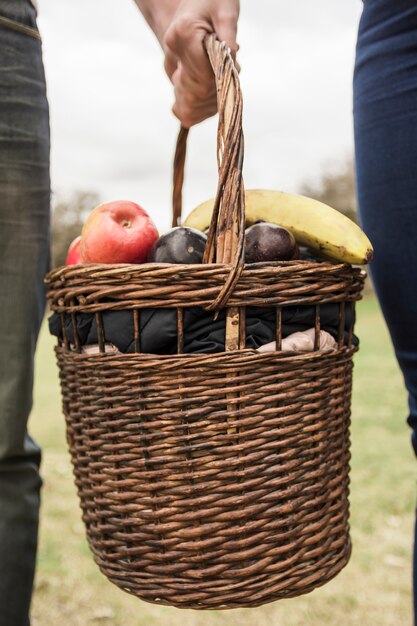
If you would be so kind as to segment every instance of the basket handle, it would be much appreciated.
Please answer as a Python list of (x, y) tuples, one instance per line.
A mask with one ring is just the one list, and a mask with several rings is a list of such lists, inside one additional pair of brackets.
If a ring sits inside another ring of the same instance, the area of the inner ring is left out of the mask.
[[(244, 232), (245, 220), (244, 191), (242, 175), (243, 153), (242, 112), (242, 97), (238, 74), (229, 49), (224, 42), (220, 43), (213, 34), (204, 37), (204, 44), (215, 75), (219, 116), (217, 138), (218, 183), (203, 263), (219, 263), (231, 266), (228, 276), (216, 299), (207, 309), (216, 311), (225, 305), (238, 280), (244, 265)], [(182, 206), (182, 191), (188, 129), (181, 127), (178, 137), (174, 160), (173, 185), (173, 226), (180, 225)]]

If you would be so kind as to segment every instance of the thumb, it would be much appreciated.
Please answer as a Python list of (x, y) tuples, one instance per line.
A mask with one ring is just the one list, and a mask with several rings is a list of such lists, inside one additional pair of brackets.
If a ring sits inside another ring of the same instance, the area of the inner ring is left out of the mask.
[(237, 51), (239, 47), (236, 40), (237, 38), (237, 33), (238, 11), (234, 12), (226, 13), (219, 13), (213, 21), (213, 25), (217, 38), (222, 42), (224, 41), (231, 51), (232, 57), (235, 61)]

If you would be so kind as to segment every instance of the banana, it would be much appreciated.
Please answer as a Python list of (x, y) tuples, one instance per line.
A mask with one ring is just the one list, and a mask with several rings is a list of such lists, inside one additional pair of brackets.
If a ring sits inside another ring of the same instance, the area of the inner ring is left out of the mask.
[[(245, 203), (246, 225), (249, 226), (259, 219), (277, 224), (292, 232), (296, 239), (298, 244), (306, 246), (329, 260), (361, 265), (369, 262), (373, 255), (373, 248), (368, 238), (358, 225), (338, 211), (325, 204), (318, 201), (304, 196), (269, 190), (245, 190)], [(209, 226), (213, 207), (213, 198), (196, 207), (185, 220), (184, 225), (203, 231)]]

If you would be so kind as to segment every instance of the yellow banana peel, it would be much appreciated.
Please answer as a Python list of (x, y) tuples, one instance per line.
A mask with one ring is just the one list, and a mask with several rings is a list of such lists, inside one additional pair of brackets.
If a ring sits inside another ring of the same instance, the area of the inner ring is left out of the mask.
[[(307, 197), (273, 190), (254, 190), (245, 191), (245, 205), (246, 225), (249, 226), (259, 219), (280, 225), (293, 233), (299, 245), (306, 246), (329, 260), (361, 265), (369, 262), (373, 255), (373, 248), (368, 238), (358, 225), (338, 211), (323, 203)], [(210, 225), (214, 199), (210, 199), (196, 207), (185, 220), (184, 225), (203, 231)]]

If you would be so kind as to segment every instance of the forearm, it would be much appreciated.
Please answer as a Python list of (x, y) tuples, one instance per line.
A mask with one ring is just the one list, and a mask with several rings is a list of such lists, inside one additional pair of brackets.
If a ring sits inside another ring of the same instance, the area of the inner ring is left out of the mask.
[(163, 47), (163, 41), (164, 35), (174, 15), (177, 10), (181, 0), (134, 0), (139, 9), (160, 43)]

